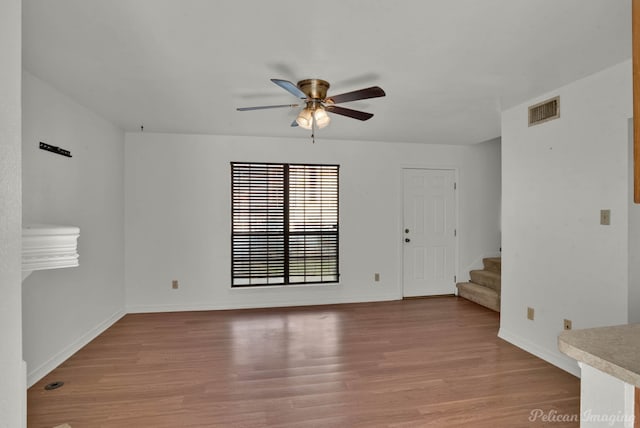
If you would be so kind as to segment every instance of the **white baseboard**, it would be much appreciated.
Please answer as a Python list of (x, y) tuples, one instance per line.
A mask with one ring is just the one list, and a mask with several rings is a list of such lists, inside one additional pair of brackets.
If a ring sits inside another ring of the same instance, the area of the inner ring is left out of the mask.
[(116, 322), (126, 314), (124, 310), (119, 310), (108, 318), (93, 328), (38, 367), (27, 373), (27, 388), (33, 385), (70, 357)]
[(21, 423), (22, 428), (27, 428), (27, 388), (28, 390), (27, 383), (27, 366), (26, 362), (22, 359), (21, 365), (21, 369), (22, 389), (23, 393), (21, 395), (21, 416), (22, 420)]
[(546, 349), (532, 342), (502, 328), (499, 329), (498, 337), (532, 354), (577, 377), (580, 377), (581, 370), (580, 369), (577, 362), (568, 357), (564, 357), (553, 353)]
[(232, 304), (218, 305), (205, 303), (201, 304), (169, 304), (147, 305), (132, 305), (127, 307), (127, 313), (142, 313), (167, 312), (200, 311), (223, 310), (264, 308), (281, 307), (308, 306), (356, 303), (378, 302), (387, 301), (401, 300), (402, 298), (386, 296), (370, 296), (365, 299), (359, 298), (354, 298), (328, 299), (324, 301), (295, 300), (276, 302), (263, 302), (259, 303), (253, 302), (249, 304)]

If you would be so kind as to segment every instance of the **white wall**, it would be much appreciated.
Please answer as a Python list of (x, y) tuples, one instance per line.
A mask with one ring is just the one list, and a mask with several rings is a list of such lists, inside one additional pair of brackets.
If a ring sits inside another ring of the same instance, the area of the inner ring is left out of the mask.
[[(123, 315), (124, 305), (124, 133), (114, 126), (27, 72), (23, 75), (23, 222), (74, 225), (80, 228), (79, 248), (80, 266), (76, 268), (36, 271), (23, 282), (23, 325), (24, 355), (27, 362), (30, 384), (35, 382)], [(40, 150), (38, 146), (41, 141), (70, 150), (71, 158)]]
[[(459, 179), (459, 272), (484, 255), (496, 253), (500, 245), (498, 232), (500, 181), (499, 140), (473, 146), (453, 146), (322, 140), (321, 133), (315, 145), (308, 139), (287, 139), (144, 133), (127, 133), (125, 150), (126, 226), (126, 269), (127, 305), (130, 312), (230, 308), (314, 304), (397, 299), (401, 297), (401, 166), (448, 167), (457, 168)], [(339, 285), (278, 288), (230, 289), (230, 161), (260, 161), (340, 164), (341, 262), (341, 281)], [(180, 290), (171, 290), (171, 279), (180, 280)], [(379, 284), (373, 281), (375, 271), (382, 275)]]
[[(564, 318), (572, 319), (574, 329), (627, 323), (628, 261), (628, 137), (627, 120), (632, 114), (632, 91), (631, 62), (627, 61), (596, 74), (575, 82), (503, 112), (502, 119), (502, 247), (503, 251), (501, 337), (575, 374), (579, 373), (576, 362), (557, 351), (557, 334), (561, 331)], [(527, 127), (527, 106), (556, 95), (561, 95), (561, 118), (538, 126)], [(600, 209), (611, 209), (611, 226), (600, 226), (599, 220)], [(529, 305), (535, 309), (535, 321), (526, 320), (526, 310)]]
[(22, 361), (21, 298), (21, 194), (20, 174), (21, 106), (21, 0), (8, 0), (0, 2), (0, 92), (0, 345), (0, 427), (13, 428), (26, 426), (26, 396), (24, 367)]
[[(473, 167), (473, 176), (471, 180), (465, 180), (462, 184), (461, 195), (465, 197), (460, 200), (460, 210), (463, 214), (459, 231), (464, 237), (464, 250), (468, 255), (461, 259), (460, 270), (457, 281), (469, 281), (469, 271), (473, 269), (479, 269), (483, 268), (482, 257), (499, 256), (501, 244), (501, 182), (502, 178), (501, 163), (501, 139), (497, 138), (484, 143), (468, 146), (463, 155), (463, 162)], [(468, 257), (476, 254), (476, 259)], [(487, 247), (487, 243), (491, 243), (491, 247)]]
[(629, 119), (628, 123), (629, 135), (629, 194), (628, 198), (629, 202), (629, 282), (628, 306), (629, 308), (628, 319), (628, 323), (640, 323), (640, 204), (633, 203), (633, 119)]

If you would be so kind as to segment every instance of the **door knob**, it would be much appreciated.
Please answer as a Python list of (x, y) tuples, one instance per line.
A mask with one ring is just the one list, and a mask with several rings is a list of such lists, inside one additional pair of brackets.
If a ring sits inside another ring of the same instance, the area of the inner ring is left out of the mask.
[(411, 241), (410, 240), (409, 238), (405, 238), (405, 242), (407, 243)]
[(407, 229), (409, 228), (405, 229), (405, 233), (409, 233), (409, 229)]

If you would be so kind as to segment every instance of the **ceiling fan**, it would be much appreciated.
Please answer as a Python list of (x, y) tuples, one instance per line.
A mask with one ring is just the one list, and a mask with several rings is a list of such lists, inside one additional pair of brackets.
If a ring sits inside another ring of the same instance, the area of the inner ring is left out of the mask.
[[(382, 97), (386, 95), (383, 89), (376, 86), (327, 97), (327, 92), (330, 86), (329, 82), (319, 79), (310, 79), (302, 80), (295, 84), (289, 81), (280, 79), (271, 79), (271, 81), (306, 103), (305, 106), (291, 125), (292, 127), (299, 126), (305, 129), (323, 128), (329, 124), (330, 118), (327, 113), (333, 113), (363, 121), (370, 119), (374, 114), (338, 106), (336, 104), (371, 98)], [(296, 108), (300, 104), (283, 104), (281, 105), (274, 105), (236, 108), (240, 111), (245, 111), (278, 108)]]

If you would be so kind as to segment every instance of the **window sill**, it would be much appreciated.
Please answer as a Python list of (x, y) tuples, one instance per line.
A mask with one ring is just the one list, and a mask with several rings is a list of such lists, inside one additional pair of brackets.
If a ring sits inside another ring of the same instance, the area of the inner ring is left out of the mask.
[(331, 283), (322, 283), (300, 284), (278, 285), (263, 285), (247, 286), (243, 286), (237, 287), (229, 286), (229, 289), (234, 291), (241, 290), (258, 290), (281, 289), (291, 289), (325, 287), (329, 287), (340, 286), (342, 282), (333, 282)]

